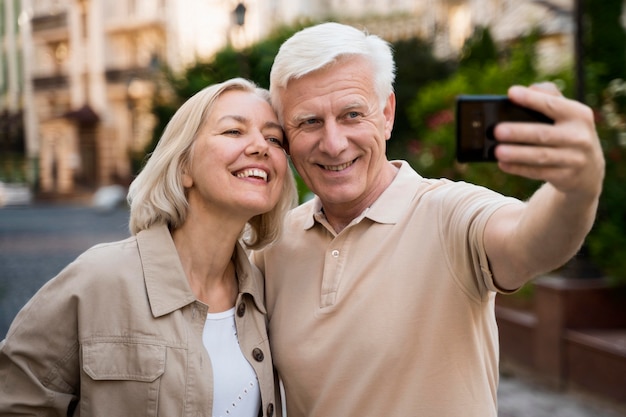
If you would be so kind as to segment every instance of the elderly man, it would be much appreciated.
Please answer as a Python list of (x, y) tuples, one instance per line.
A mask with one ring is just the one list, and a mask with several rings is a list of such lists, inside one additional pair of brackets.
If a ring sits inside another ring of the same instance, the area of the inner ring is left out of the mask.
[(342, 24), (327, 23), (301, 30), (283, 44), (272, 67), (270, 92), (288, 138), (292, 163), (316, 197), (288, 214), (285, 236), (274, 245), (253, 255), (265, 274), (270, 341), (277, 368), (284, 384), (288, 417), (386, 416), (497, 417), (498, 336), (494, 310), (495, 294), (514, 291), (534, 277), (562, 265), (576, 253), (593, 223), (604, 176), (604, 161), (590, 108), (563, 97), (553, 85), (515, 86), (507, 92), (512, 101), (543, 113), (555, 121), (553, 125), (534, 123), (500, 123), (496, 128), (498, 166), (502, 171), (545, 182), (526, 203), (471, 184), (423, 178), (404, 161), (388, 161), (385, 150), (392, 133), (396, 103), (393, 88), (395, 66), (389, 45), (379, 38)]

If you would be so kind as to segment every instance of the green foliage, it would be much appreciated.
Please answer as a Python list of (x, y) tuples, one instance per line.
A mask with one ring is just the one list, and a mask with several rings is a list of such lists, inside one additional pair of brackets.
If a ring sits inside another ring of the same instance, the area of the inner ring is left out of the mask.
[(623, 255), (623, 249), (626, 245), (626, 212), (623, 207), (626, 200), (626, 146), (626, 81), (619, 79), (612, 81), (603, 93), (603, 99), (599, 123), (599, 131), (606, 161), (606, 174), (596, 222), (594, 227), (587, 239), (590, 253), (595, 262), (609, 277), (616, 284), (626, 284), (626, 259)]
[(153, 134), (152, 140), (143, 152), (137, 155), (133, 155), (133, 168), (136, 172), (141, 168), (146, 154), (151, 153), (158, 142), (167, 124), (180, 105), (186, 100), (199, 91), (209, 85), (221, 82), (234, 77), (242, 77), (250, 79), (265, 88), (269, 88), (269, 72), (275, 56), (282, 42), (298, 30), (311, 23), (302, 22), (293, 26), (282, 26), (273, 31), (266, 39), (243, 50), (236, 50), (231, 46), (227, 46), (221, 50), (210, 60), (199, 60), (193, 63), (177, 75), (168, 68), (161, 69), (163, 82), (160, 88), (168, 91), (157, 93), (157, 99), (153, 102), (152, 112), (157, 121)]
[(526, 84), (545, 79), (535, 71), (534, 34), (522, 39), (499, 55), (494, 57), (495, 46), (490, 46), (485, 42), (491, 39), (488, 29), (479, 28), (476, 34), (470, 38), (464, 48), (466, 52), (457, 72), (445, 80), (432, 83), (420, 90), (409, 108), (409, 116), (418, 137), (406, 148), (408, 161), (425, 177), (443, 177), (455, 180), (462, 180), (486, 186), (503, 193), (525, 199), (537, 188), (538, 182), (503, 174), (494, 163), (460, 164), (455, 161), (455, 100), (459, 94), (506, 94), (508, 87), (514, 84)]
[[(478, 45), (466, 44), (464, 57), (457, 72), (445, 80), (432, 83), (420, 90), (410, 105), (409, 116), (417, 136), (406, 148), (409, 162), (425, 177), (444, 177), (484, 185), (497, 191), (523, 199), (529, 197), (539, 184), (534, 181), (504, 174), (492, 163), (460, 164), (455, 161), (455, 142), (454, 109), (456, 96), (460, 94), (505, 94), (509, 85), (518, 84), (527, 85), (538, 81), (551, 80), (560, 86), (565, 96), (571, 96), (573, 91), (573, 75), (569, 68), (554, 74), (539, 74), (535, 68), (534, 46), (536, 39), (534, 34), (500, 52), (497, 58), (489, 58), (489, 46), (484, 44), (485, 33), (471, 37), (470, 42), (478, 42)], [(598, 128), (607, 162), (606, 176), (596, 223), (588, 237), (583, 253), (588, 254), (592, 263), (600, 267), (615, 284), (626, 285), (626, 259), (622, 252), (626, 244), (626, 212), (623, 207), (626, 200), (626, 99), (626, 83), (622, 80), (613, 80), (608, 87), (598, 78), (605, 72), (603, 68), (606, 64), (599, 62), (587, 66), (588, 85), (592, 94), (598, 97), (596, 107)], [(476, 47), (487, 52), (475, 53)]]
[(626, 33), (620, 21), (623, 12), (624, 4), (622, 0), (607, 0), (602, 2), (597, 2), (585, 8), (584, 64), (586, 75), (585, 83), (587, 88), (586, 100), (596, 109), (598, 116), (598, 128), (606, 160), (606, 174), (596, 222), (587, 239), (587, 244), (591, 258), (608, 276), (615, 285), (626, 285), (626, 259), (623, 255), (623, 249), (626, 245), (626, 212), (623, 207), (626, 200), (626, 114), (626, 40)]
[(295, 178), (296, 182), (296, 186), (299, 198), (299, 203), (302, 203), (312, 198), (313, 194), (308, 187), (304, 182), (304, 181), (298, 173), (294, 168), (292, 168)]
[(0, 182), (11, 183), (26, 183), (27, 181), (26, 173), (27, 163), (26, 158), (23, 152), (4, 152), (0, 154)]
[(464, 45), (461, 55), (461, 66), (478, 67), (482, 67), (485, 63), (496, 61), (498, 58), (498, 52), (495, 44), (489, 30), (483, 27), (478, 27)]
[(390, 159), (399, 159), (404, 158), (406, 145), (415, 138), (415, 133), (409, 118), (408, 109), (417, 91), (434, 81), (443, 79), (449, 76), (454, 68), (451, 62), (439, 60), (434, 57), (431, 44), (419, 38), (412, 38), (398, 41), (392, 44), (397, 68), (395, 85), (396, 103), (396, 111), (393, 134), (393, 139), (389, 141), (387, 153)]
[[(626, 73), (626, 33), (621, 21), (623, 6), (623, 0), (604, 0), (600, 2), (587, 2), (587, 6), (584, 11), (585, 17), (585, 31), (584, 35), (585, 67), (593, 66), (596, 73), (592, 81), (597, 81), (599, 86), (602, 90), (611, 80), (624, 77)], [(596, 93), (599, 90), (591, 90)]]

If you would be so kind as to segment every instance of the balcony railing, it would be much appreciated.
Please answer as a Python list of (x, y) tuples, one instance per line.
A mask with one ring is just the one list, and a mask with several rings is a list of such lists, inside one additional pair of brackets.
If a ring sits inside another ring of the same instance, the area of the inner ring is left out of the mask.
[(63, 28), (67, 26), (67, 15), (64, 11), (62, 13), (34, 16), (31, 22), (33, 32), (48, 30), (53, 29)]
[(68, 83), (68, 77), (65, 75), (55, 75), (51, 76), (45, 76), (37, 77), (33, 78), (33, 83), (35, 90), (52, 89), (67, 88), (69, 84)]

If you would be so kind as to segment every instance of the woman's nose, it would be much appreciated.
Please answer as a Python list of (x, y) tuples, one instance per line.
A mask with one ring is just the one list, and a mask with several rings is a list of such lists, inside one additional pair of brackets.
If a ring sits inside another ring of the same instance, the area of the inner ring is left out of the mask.
[(260, 132), (254, 132), (251, 134), (251, 138), (247, 148), (247, 152), (252, 155), (257, 155), (268, 156), (269, 145), (264, 135)]

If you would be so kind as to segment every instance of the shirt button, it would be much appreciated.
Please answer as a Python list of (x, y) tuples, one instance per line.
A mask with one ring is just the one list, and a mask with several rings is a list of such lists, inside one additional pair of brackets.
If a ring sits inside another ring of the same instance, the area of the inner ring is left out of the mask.
[(274, 414), (274, 407), (273, 403), (270, 403), (267, 407), (267, 411), (266, 413), (268, 417), (272, 417)]
[(244, 302), (241, 302), (238, 306), (237, 310), (237, 314), (239, 317), (243, 317), (245, 313), (246, 307), (246, 306)]
[(252, 354), (253, 358), (258, 362), (262, 362), (264, 359), (264, 354), (262, 350), (258, 348), (254, 348)]
[(339, 250), (333, 250), (332, 249), (331, 254), (334, 258), (337, 258), (339, 255)]

